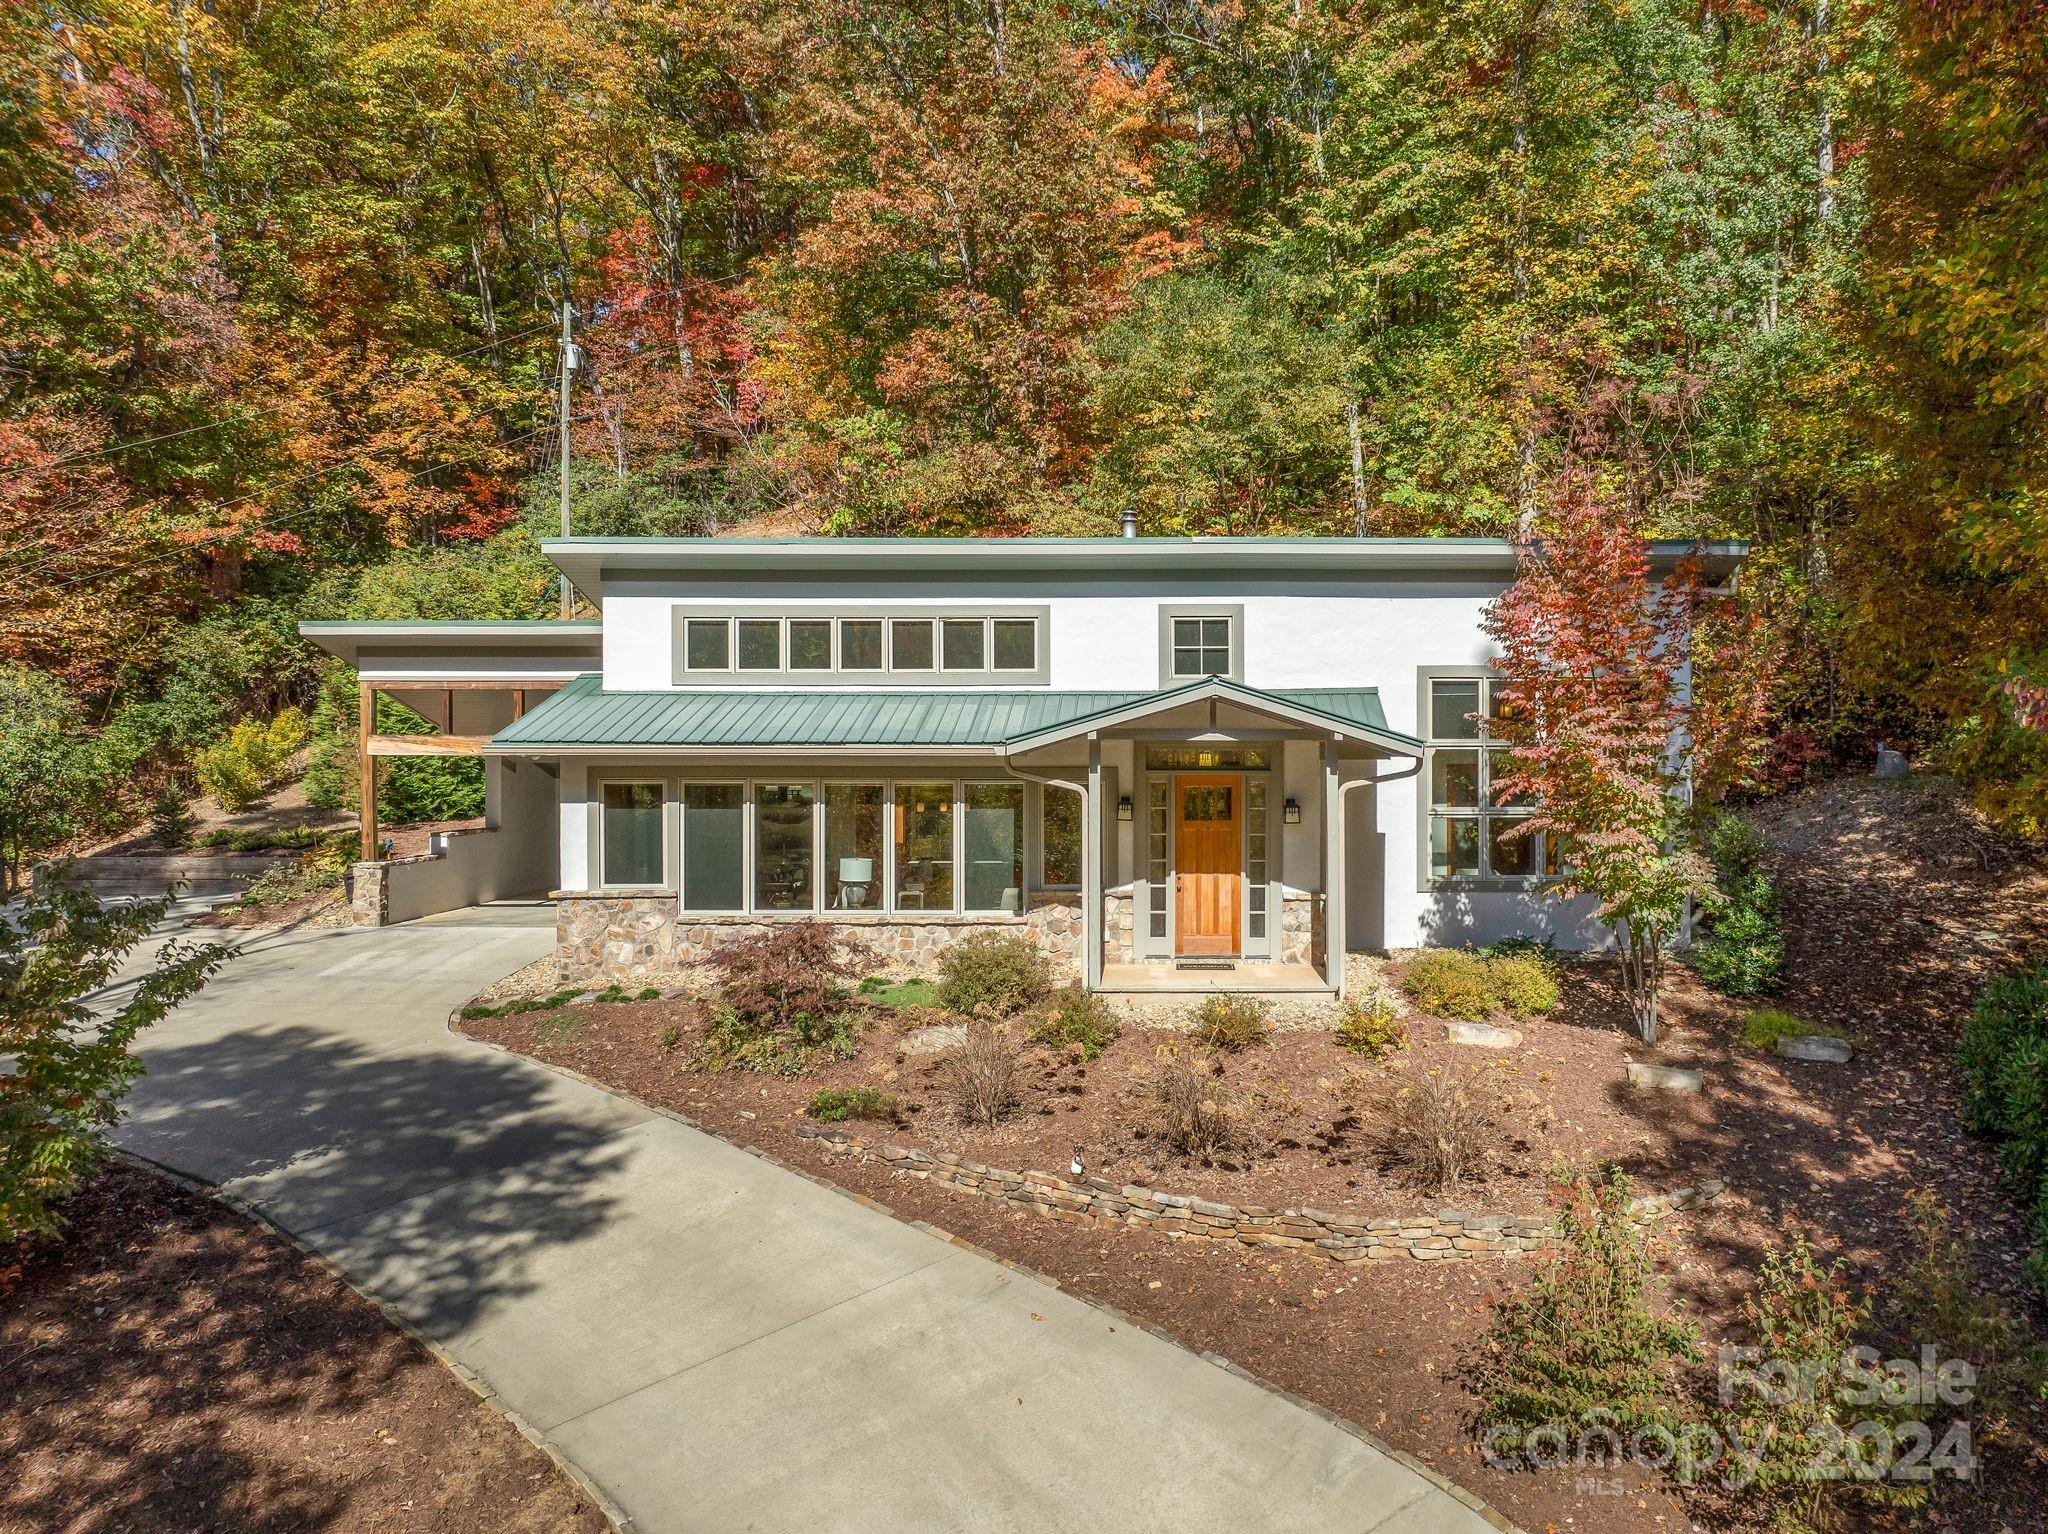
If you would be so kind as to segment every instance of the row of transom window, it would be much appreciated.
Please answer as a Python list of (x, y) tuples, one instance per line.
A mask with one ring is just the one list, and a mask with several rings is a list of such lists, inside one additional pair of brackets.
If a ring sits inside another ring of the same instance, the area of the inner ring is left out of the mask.
[(689, 672), (929, 672), (995, 673), (1035, 671), (1039, 665), (1040, 638), (1037, 618), (992, 616), (931, 618), (710, 616), (684, 618), (684, 669)]

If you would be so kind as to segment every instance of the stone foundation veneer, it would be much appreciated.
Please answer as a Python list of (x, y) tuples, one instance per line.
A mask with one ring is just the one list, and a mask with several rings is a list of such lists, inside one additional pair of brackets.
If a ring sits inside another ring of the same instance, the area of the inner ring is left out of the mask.
[[(963, 1194), (1009, 1204), (1068, 1222), (1121, 1224), (1160, 1231), (1177, 1238), (1291, 1249), (1315, 1258), (1346, 1264), (1393, 1260), (1454, 1261), (1484, 1258), (1516, 1259), (1554, 1245), (1556, 1228), (1544, 1217), (1442, 1211), (1432, 1215), (1381, 1217), (1341, 1215), (1308, 1208), (1275, 1209), (1217, 1203), (1093, 1177), (1078, 1181), (1054, 1174), (987, 1167), (949, 1152), (931, 1152), (870, 1142), (841, 1129), (800, 1121), (793, 1127), (797, 1137), (815, 1140), (825, 1155), (881, 1163)], [(1720, 1178), (1709, 1178), (1694, 1186), (1631, 1201), (1631, 1212), (1646, 1221), (1714, 1203), (1726, 1189)]]
[(1317, 894), (1285, 889), (1282, 896), (1279, 954), (1280, 962), (1306, 964), (1322, 970), (1325, 962), (1326, 940), (1323, 896)]
[(556, 893), (557, 961), (563, 981), (641, 978), (698, 964), (717, 946), (794, 921), (823, 921), (895, 970), (929, 971), (948, 946), (977, 931), (1030, 935), (1048, 955), (1060, 980), (1078, 977), (1083, 925), (1078, 899), (1060, 894), (1036, 894), (1024, 920), (972, 916), (908, 914), (830, 917), (802, 913), (772, 920), (750, 915), (684, 916), (673, 893)]

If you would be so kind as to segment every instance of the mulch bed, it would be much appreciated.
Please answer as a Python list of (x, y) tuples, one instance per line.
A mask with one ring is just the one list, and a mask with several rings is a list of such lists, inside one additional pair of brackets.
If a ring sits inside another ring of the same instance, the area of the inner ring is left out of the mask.
[(0, 1300), (0, 1532), (38, 1534), (341, 1531), (434, 1531), (438, 1534), (559, 1531), (599, 1534), (611, 1526), (540, 1451), (369, 1304), (311, 1258), (252, 1221), (152, 1174), (111, 1165), (67, 1203), (65, 1239), (0, 1259), (21, 1269)]
[[(1960, 1127), (1954, 1038), (1983, 979), (2048, 951), (2048, 865), (1982, 829), (1943, 785), (1832, 784), (1753, 812), (1772, 843), (1785, 906), (1792, 980), (1770, 1003), (1853, 1036), (1858, 1058), (1848, 1067), (1790, 1062), (1739, 1047), (1735, 1030), (1747, 1006), (1713, 995), (1680, 971), (1668, 986), (1666, 1031), (1654, 1050), (1635, 1040), (1603, 966), (1574, 966), (1558, 1014), (1522, 1023), (1524, 1046), (1501, 1055), (1448, 1044), (1441, 1022), (1410, 1015), (1411, 1046), (1383, 1065), (1365, 1065), (1318, 1030), (1289, 1031), (1227, 1063), (1243, 1079), (1285, 1084), (1275, 1152), (1238, 1169), (1175, 1163), (1144, 1135), (1128, 1086), (1174, 1034), (1132, 1028), (1091, 1066), (1034, 1058), (1022, 1113), (996, 1130), (968, 1129), (949, 1113), (936, 1058), (905, 1053), (900, 1029), (930, 1018), (894, 1016), (871, 1030), (859, 1057), (796, 1080), (690, 1071), (686, 1054), (704, 1019), (688, 996), (459, 1023), (463, 1031), (580, 1071), (1047, 1274), (1078, 1292), (1119, 1306), (1377, 1432), (1534, 1529), (1646, 1531), (1692, 1524), (1661, 1480), (1498, 1473), (1479, 1463), (1462, 1369), (1495, 1295), (1526, 1278), (1528, 1267), (1497, 1262), (1340, 1268), (1295, 1256), (1175, 1242), (1150, 1232), (1065, 1224), (941, 1190), (887, 1168), (824, 1158), (793, 1131), (818, 1086), (875, 1085), (904, 1101), (904, 1126), (851, 1124), (857, 1133), (1011, 1168), (1062, 1171), (1078, 1145), (1091, 1174), (1234, 1203), (1378, 1214), (1455, 1207), (1468, 1213), (1540, 1211), (1544, 1171), (1557, 1156), (1626, 1167), (1650, 1193), (1719, 1173), (1733, 1190), (1718, 1206), (1671, 1222), (1665, 1253), (1666, 1286), (1712, 1340), (1727, 1333), (1764, 1251), (1796, 1229), (1876, 1288), (1904, 1253), (1900, 1212), (1910, 1191), (1931, 1186), (1978, 1249), (1985, 1282), (2040, 1318), (2020, 1273), (2025, 1226), (1987, 1147)], [(1373, 1146), (1358, 1106), (1357, 1081), (1430, 1068), (1476, 1074), (1510, 1106), (1502, 1149), (1469, 1187), (1435, 1198), (1411, 1189)], [(1934, 1528), (2044, 1530), (2048, 1513), (2023, 1487), (1991, 1485), (1982, 1497), (1948, 1496)], [(1622, 1079), (1627, 1060), (1692, 1065), (1709, 1079), (1698, 1095), (1633, 1091)]]

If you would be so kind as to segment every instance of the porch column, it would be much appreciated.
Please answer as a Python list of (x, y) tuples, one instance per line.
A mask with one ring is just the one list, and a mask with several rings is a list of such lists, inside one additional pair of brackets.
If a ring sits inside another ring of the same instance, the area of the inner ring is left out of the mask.
[(1083, 817), (1083, 937), (1084, 949), (1083, 982), (1088, 990), (1097, 990), (1102, 982), (1103, 959), (1102, 802), (1102, 755), (1100, 738), (1090, 734), (1088, 774)]
[(378, 823), (375, 793), (375, 760), (371, 752), (371, 742), (375, 729), (375, 688), (369, 683), (359, 681), (359, 745), (358, 758), (359, 794), (360, 862), (376, 861), (378, 853)]
[(1340, 770), (1337, 741), (1324, 741), (1321, 746), (1324, 789), (1323, 816), (1323, 885), (1325, 912), (1326, 980), (1342, 999), (1345, 967), (1344, 856)]

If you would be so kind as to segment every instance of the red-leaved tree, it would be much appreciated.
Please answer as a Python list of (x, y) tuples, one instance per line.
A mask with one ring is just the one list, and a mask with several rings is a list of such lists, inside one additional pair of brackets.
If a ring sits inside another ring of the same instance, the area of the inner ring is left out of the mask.
[(1547, 831), (1564, 852), (1564, 871), (1549, 892), (1558, 897), (1590, 895), (1611, 930), (1636, 1026), (1645, 1043), (1655, 1043), (1664, 954), (1690, 899), (1712, 891), (1711, 870), (1684, 833), (1684, 777), (1691, 734), (1685, 672), (1699, 583), (1689, 567), (1654, 585), (1644, 545), (1601, 486), (1598, 460), (1581, 448), (1553, 484), (1545, 525), (1522, 545), (1516, 582), (1488, 608), (1483, 625), (1498, 647), (1495, 734), (1512, 748), (1508, 771), (1495, 780), (1504, 795), (1536, 805), (1521, 834)]

